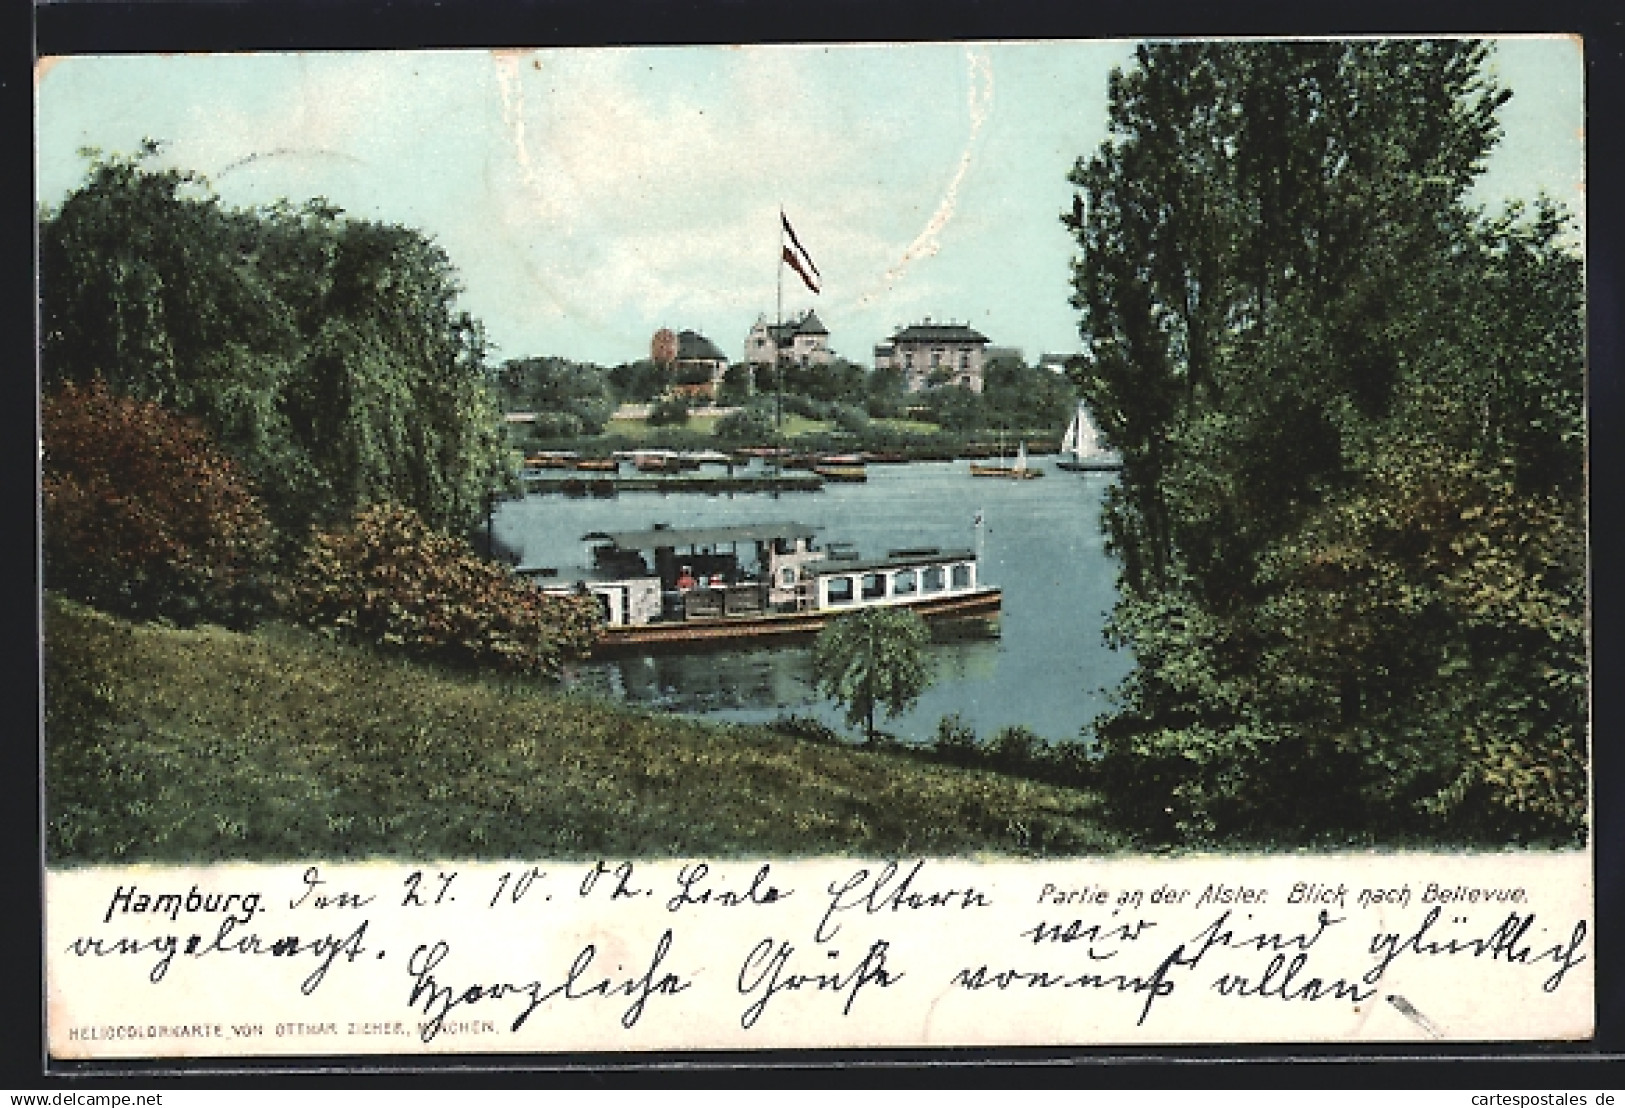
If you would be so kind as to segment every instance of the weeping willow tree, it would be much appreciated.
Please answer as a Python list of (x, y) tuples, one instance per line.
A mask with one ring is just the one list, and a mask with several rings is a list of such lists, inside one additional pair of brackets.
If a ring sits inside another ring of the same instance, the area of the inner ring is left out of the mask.
[(480, 326), (457, 307), (458, 277), (444, 251), (418, 230), (351, 218), (322, 201), (250, 211), (227, 209), (196, 174), (158, 167), (158, 144), (149, 142), (133, 157), (91, 153), (85, 182), (40, 218), (42, 374), (45, 386), (100, 381), (114, 391), (200, 418), (256, 482), (279, 529), (294, 542), (313, 525), (347, 519), (363, 504), (388, 500), (411, 507), (436, 526), (456, 530), (473, 525), (502, 464), (498, 416), (487, 386), (486, 346)]
[(1484, 43), (1402, 41), (1148, 45), (1110, 82), (1110, 138), (1072, 171), (1077, 201), (1063, 218), (1078, 243), (1072, 288), (1088, 355), (1076, 380), (1125, 467), (1104, 511), (1109, 542), (1120, 563), (1120, 600), (1108, 633), (1137, 660), (1113, 714), (1097, 722), (1104, 779), (1121, 818), (1161, 840), (1575, 839), (1583, 835), (1586, 799), (1582, 269), (1565, 216), (1548, 202), (1486, 218), (1468, 196), (1500, 134), (1495, 113), (1510, 95), (1487, 76)]

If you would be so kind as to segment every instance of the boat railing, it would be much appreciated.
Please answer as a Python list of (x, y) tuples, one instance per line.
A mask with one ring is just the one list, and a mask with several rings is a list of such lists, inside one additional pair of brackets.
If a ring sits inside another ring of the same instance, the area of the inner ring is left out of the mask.
[(682, 593), (681, 610), (683, 619), (687, 619), (761, 615), (766, 610), (767, 588), (764, 584), (751, 582), (731, 585), (705, 585)]

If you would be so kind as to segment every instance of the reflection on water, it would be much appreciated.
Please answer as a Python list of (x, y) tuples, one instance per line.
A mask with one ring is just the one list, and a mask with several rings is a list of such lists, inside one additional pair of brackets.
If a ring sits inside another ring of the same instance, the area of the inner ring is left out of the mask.
[[(735, 721), (766, 720), (788, 713), (817, 716), (834, 725), (839, 717), (832, 711), (819, 711), (823, 706), (813, 686), (810, 646), (788, 645), (773, 649), (713, 650), (688, 654), (663, 654), (627, 657), (573, 666), (566, 679), (575, 690), (643, 706), (690, 714), (720, 714)], [(991, 680), (995, 675), (999, 650), (997, 642), (936, 642), (930, 652), (936, 686), (954, 686), (962, 683)]]
[[(1100, 630), (1115, 599), (1115, 566), (1105, 553), (1098, 523), (1101, 497), (1113, 476), (1050, 471), (1042, 481), (1007, 482), (970, 478), (964, 462), (871, 467), (867, 484), (830, 485), (820, 493), (723, 495), (627, 493), (609, 501), (534, 495), (500, 506), (495, 521), (498, 541), (520, 552), (524, 564), (556, 567), (565, 582), (587, 571), (590, 551), (582, 536), (595, 530), (642, 529), (662, 521), (677, 527), (789, 521), (818, 525), (821, 541), (852, 541), (867, 555), (902, 546), (972, 547), (978, 539), (971, 520), (983, 513), (981, 578), (1005, 590), (996, 640), (933, 642), (934, 682), (913, 711), (882, 726), (905, 740), (927, 741), (944, 715), (958, 714), (986, 740), (1004, 725), (1023, 724), (1052, 739), (1072, 738), (1108, 706), (1106, 694), (1126, 674), (1128, 659), (1105, 646)], [(658, 654), (577, 664), (569, 680), (580, 691), (659, 709), (738, 721), (764, 721), (792, 711), (845, 730), (839, 710), (819, 699), (812, 685), (809, 644), (763, 649)]]
[(581, 690), (641, 705), (688, 713), (737, 712), (777, 714), (781, 710), (798, 709), (816, 699), (810, 683), (810, 651), (802, 646), (773, 650), (729, 651), (716, 650), (693, 654), (666, 654), (621, 658), (582, 666), (572, 674), (571, 684)]

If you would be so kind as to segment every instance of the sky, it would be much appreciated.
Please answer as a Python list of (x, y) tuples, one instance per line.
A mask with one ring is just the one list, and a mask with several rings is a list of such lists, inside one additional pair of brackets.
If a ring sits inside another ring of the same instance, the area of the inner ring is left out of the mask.
[[(485, 325), (497, 358), (555, 355), (610, 365), (646, 356), (657, 328), (699, 330), (737, 360), (752, 322), (775, 316), (781, 276), (785, 315), (816, 307), (836, 352), (862, 364), (897, 327), (926, 319), (963, 322), (1031, 359), (1080, 348), (1068, 277), (1076, 246), (1057, 218), (1072, 203), (1067, 171), (1105, 139), (1107, 74), (1132, 62), (1132, 44), (1118, 40), (1021, 43), (116, 56), (46, 59), (36, 70), (38, 200), (51, 206), (84, 180), (83, 147), (130, 154), (146, 136), (164, 141), (162, 163), (202, 173), (229, 207), (322, 197), (356, 217), (421, 227), (447, 251), (465, 286), (461, 304)], [(1492, 69), (1515, 96), (1500, 112), (1505, 135), (1474, 198), (1490, 207), (1547, 193), (1583, 217), (1583, 74), (1578, 43), (1566, 38), (1500, 39)], [(779, 264), (781, 207), (824, 278), (816, 297)]]

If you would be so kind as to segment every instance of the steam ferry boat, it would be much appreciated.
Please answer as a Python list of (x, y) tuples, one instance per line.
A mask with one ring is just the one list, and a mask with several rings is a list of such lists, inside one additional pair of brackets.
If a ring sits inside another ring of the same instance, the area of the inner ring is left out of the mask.
[(747, 643), (814, 633), (841, 614), (873, 607), (899, 607), (915, 611), (929, 621), (993, 621), (1001, 607), (1001, 589), (980, 583), (976, 552), (925, 547), (890, 550), (883, 558), (863, 559), (851, 548), (835, 543), (819, 546), (816, 526), (787, 522), (682, 529), (659, 524), (649, 530), (592, 532), (582, 538), (593, 545), (593, 574), (574, 585), (548, 585), (546, 591), (558, 593), (586, 590), (599, 599), (604, 624), (594, 654), (602, 655), (667, 645)]

